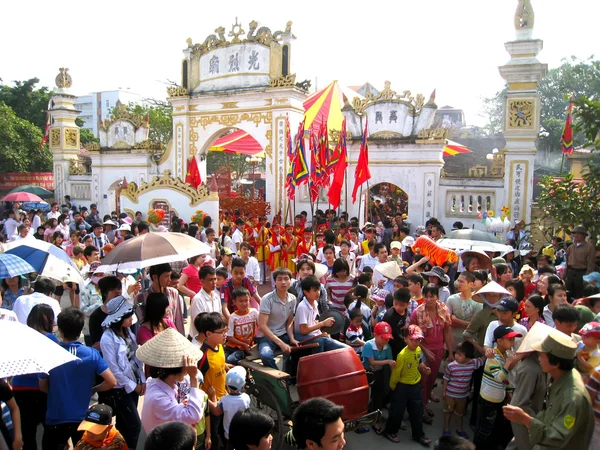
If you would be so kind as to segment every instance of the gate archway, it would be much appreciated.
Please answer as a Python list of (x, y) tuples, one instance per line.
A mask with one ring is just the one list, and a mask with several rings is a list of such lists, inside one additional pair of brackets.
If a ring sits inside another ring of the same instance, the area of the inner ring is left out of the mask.
[(390, 182), (381, 182), (370, 187), (368, 201), (369, 201), (367, 215), (373, 223), (382, 220), (387, 217), (393, 217), (398, 214), (404, 215), (408, 215), (409, 196), (402, 188)]

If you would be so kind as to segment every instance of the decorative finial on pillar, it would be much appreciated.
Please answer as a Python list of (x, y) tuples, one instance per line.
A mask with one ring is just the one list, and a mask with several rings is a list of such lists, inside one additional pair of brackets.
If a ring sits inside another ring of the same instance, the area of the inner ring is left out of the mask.
[(60, 89), (69, 89), (72, 85), (72, 79), (70, 75), (68, 73), (69, 69), (67, 68), (59, 68), (59, 73), (56, 77), (55, 80), (56, 86)]
[(429, 99), (426, 104), (426, 105), (431, 106), (436, 106), (435, 102), (436, 94), (436, 89), (434, 89), (431, 94)]
[(534, 23), (535, 15), (530, 0), (519, 0), (514, 19), (514, 25), (515, 27), (517, 40), (524, 40), (531, 39)]

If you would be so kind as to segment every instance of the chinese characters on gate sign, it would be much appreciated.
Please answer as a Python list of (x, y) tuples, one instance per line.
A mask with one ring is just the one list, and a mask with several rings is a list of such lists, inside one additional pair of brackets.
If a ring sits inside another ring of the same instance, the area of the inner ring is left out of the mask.
[[(278, 170), (277, 179), (281, 181), (279, 185), (280, 190), (283, 186), (283, 178), (285, 175), (285, 151), (285, 119), (279, 117), (277, 125), (278, 132), (277, 139), (277, 157)], [(279, 204), (283, 197), (283, 193), (280, 191), (277, 200), (279, 211), (283, 205)]]
[(423, 200), (424, 208), (423, 207), (424, 215), (424, 222), (434, 216), (435, 197), (433, 193), (435, 188), (434, 178), (434, 174), (428, 173), (425, 176), (425, 188), (424, 190), (425, 196)]
[(236, 55), (230, 55), (229, 60), (229, 72), (238, 72), (239, 70), (239, 60), (238, 53), (234, 54)]
[(214, 55), (210, 60), (209, 65), (209, 74), (219, 74), (219, 60), (218, 56)]
[(258, 52), (256, 51), (252, 51), (249, 57), (248, 62), (248, 70), (254, 69), (255, 70), (259, 70), (260, 66), (258, 59)]
[(524, 190), (525, 177), (524, 170), (524, 164), (515, 162), (512, 164), (513, 170), (513, 181), (512, 216), (513, 220), (517, 222), (523, 219), (525, 195)]

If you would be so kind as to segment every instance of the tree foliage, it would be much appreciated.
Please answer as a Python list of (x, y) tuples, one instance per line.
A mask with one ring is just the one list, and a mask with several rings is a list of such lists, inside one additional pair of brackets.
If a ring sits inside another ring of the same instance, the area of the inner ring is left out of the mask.
[(52, 155), (47, 146), (39, 147), (43, 136), (41, 129), (30, 122), (19, 117), (12, 108), (0, 102), (0, 162), (0, 172), (45, 172), (52, 171)]
[(575, 130), (581, 133), (587, 141), (586, 147), (593, 150), (587, 163), (581, 180), (575, 180), (571, 174), (563, 179), (548, 177), (543, 178), (539, 183), (541, 191), (537, 201), (546, 216), (551, 218), (558, 227), (568, 233), (569, 228), (578, 224), (582, 224), (587, 227), (594, 242), (600, 235), (600, 164), (593, 152), (600, 149), (599, 133), (600, 129), (600, 101), (583, 96), (574, 101)]
[(85, 146), (90, 143), (99, 143), (99, 139), (94, 135), (92, 131), (86, 128), (82, 128), (85, 122), (80, 118), (76, 118), (75, 122), (78, 127), (80, 127), (80, 141), (83, 146)]
[(129, 103), (126, 107), (127, 111), (134, 114), (144, 116), (148, 115), (149, 119), (149, 135), (148, 139), (151, 141), (160, 142), (167, 145), (172, 138), (173, 127), (172, 112), (172, 106), (167, 102), (154, 99), (145, 99), (146, 104), (143, 105), (134, 103)]
[(52, 94), (47, 87), (35, 88), (39, 82), (39, 78), (33, 78), (25, 81), (14, 81), (14, 86), (4, 85), (0, 85), (0, 101), (10, 107), (19, 118), (26, 120), (38, 127), (43, 131), (46, 125), (46, 114), (50, 98)]
[(207, 155), (207, 174), (213, 174), (223, 167), (229, 165), (232, 173), (232, 182), (235, 183), (239, 181), (249, 169), (250, 165), (246, 160), (247, 155), (230, 153), (217, 151), (209, 151)]
[[(542, 129), (537, 144), (538, 149), (552, 152), (561, 150), (560, 140), (566, 117), (566, 109), (571, 95), (576, 98), (588, 97), (600, 91), (600, 61), (594, 60), (592, 56), (586, 60), (581, 60), (573, 56), (562, 60), (562, 64), (558, 67), (550, 70), (545, 78), (538, 83), (538, 91), (540, 95), (541, 107), (541, 125)], [(509, 87), (507, 86), (493, 97), (484, 99), (484, 112), (490, 117), (485, 129), (492, 134), (501, 133), (503, 128), (504, 100)], [(574, 145), (580, 145), (584, 143), (586, 137), (581, 133), (574, 135)]]

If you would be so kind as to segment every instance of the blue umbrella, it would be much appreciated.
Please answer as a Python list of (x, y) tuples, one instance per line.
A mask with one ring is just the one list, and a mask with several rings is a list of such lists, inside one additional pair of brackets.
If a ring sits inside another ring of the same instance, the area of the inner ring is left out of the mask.
[(43, 212), (49, 212), (51, 209), (50, 205), (46, 202), (44, 201), (42, 202), (25, 202), (21, 205), (21, 209), (27, 211), (40, 209)]
[(37, 271), (31, 265), (21, 258), (12, 254), (5, 254), (0, 254), (0, 279), (10, 278), (25, 274), (31, 273)]
[(27, 239), (7, 243), (4, 246), (6, 254), (12, 254), (18, 256), (28, 262), (38, 274), (52, 278), (61, 281), (65, 277), (81, 279), (81, 275), (76, 265), (63, 249), (45, 241), (34, 239)]

